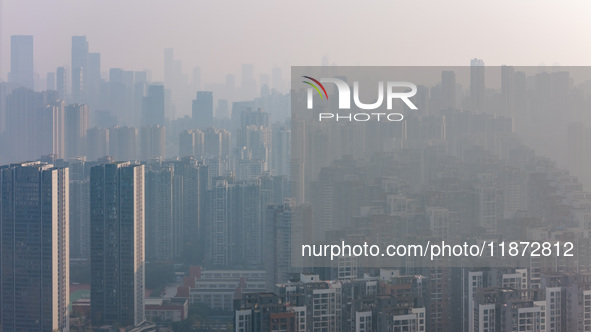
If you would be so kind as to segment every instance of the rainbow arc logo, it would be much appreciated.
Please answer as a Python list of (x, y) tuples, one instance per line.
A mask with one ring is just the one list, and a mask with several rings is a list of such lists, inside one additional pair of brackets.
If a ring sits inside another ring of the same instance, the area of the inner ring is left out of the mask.
[[(307, 84), (314, 88), (317, 91), (321, 98), (322, 100), (324, 97), (324, 96), (325, 96), (327, 100), (328, 100), (328, 96), (326, 91), (323, 85), (317, 80), (309, 76), (301, 76), (312, 81), (317, 84), (314, 84), (308, 81), (302, 81), (302, 82)], [(324, 94), (325, 95), (323, 96), (320, 90), (319, 87), (321, 88), (324, 93)]]

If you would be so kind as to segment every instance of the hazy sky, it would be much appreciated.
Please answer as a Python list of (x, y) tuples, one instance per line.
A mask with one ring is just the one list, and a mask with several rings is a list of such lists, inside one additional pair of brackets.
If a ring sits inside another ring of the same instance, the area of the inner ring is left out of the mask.
[(471, 57), (483, 58), (488, 65), (537, 65), (541, 63), (568, 65), (591, 65), (591, 2), (586, 0), (564, 2), (551, 0), (506, 0), (484, 1), (464, 0), (438, 1), (351, 1), (339, 0), (289, 1), (267, 0), (258, 1), (136, 0), (0, 0), (0, 76), (4, 81), (10, 64), (10, 36), (16, 34), (34, 34), (35, 71), (43, 77), (58, 66), (70, 64), (71, 35), (87, 35), (91, 52), (101, 52), (103, 71), (115, 66), (130, 70), (153, 69), (153, 80), (161, 80), (163, 70), (163, 48), (174, 47), (175, 57), (183, 62), (183, 72), (190, 73), (194, 65), (201, 66), (205, 81), (222, 81), (227, 72), (239, 73), (241, 63), (254, 63), (256, 75), (278, 66), (288, 70), (290, 65), (319, 65), (323, 56), (328, 56), (330, 63), (341, 65), (468, 65)]

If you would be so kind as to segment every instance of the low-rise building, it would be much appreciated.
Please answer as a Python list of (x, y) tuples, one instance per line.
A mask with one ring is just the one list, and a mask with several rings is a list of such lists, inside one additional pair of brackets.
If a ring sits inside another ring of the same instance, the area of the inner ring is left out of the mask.
[(162, 321), (178, 322), (187, 318), (188, 316), (189, 301), (184, 298), (145, 298), (145, 310), (146, 320), (153, 322)]

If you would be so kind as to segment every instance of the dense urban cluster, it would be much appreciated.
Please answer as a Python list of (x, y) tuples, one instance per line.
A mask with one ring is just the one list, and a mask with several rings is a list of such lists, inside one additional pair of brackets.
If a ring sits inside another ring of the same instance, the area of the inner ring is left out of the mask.
[[(0, 83), (0, 285), (0, 323), (3, 331), (86, 331), (90, 330), (169, 331), (408, 331), (537, 331), (542, 332), (591, 331), (591, 194), (583, 189), (591, 159), (586, 153), (590, 130), (578, 123), (577, 111), (591, 107), (590, 92), (573, 83), (568, 71), (538, 71), (530, 75), (508, 65), (499, 69), (500, 89), (486, 87), (484, 62), (474, 58), (469, 68), (469, 87), (460, 85), (453, 70), (439, 70), (439, 81), (432, 86), (419, 84), (414, 100), (418, 110), (404, 112), (404, 121), (363, 123), (319, 121), (304, 109), (295, 111), (293, 101), (304, 100), (305, 93), (294, 87), (288, 92), (280, 68), (255, 80), (253, 65), (243, 65), (239, 87), (230, 73), (223, 84), (201, 84), (200, 68), (194, 68), (190, 81), (170, 48), (164, 51), (164, 82), (152, 82), (150, 71), (102, 70), (100, 53), (91, 53), (85, 36), (73, 36), (71, 65), (58, 68), (41, 80), (33, 71), (33, 36), (12, 36), (10, 81)], [(369, 243), (384, 247), (393, 243), (418, 243), (432, 240), (459, 243), (515, 241), (573, 242), (573, 257), (496, 257), (486, 262), (440, 259), (427, 264), (410, 256), (394, 265), (386, 258), (339, 257), (332, 259), (299, 256), (302, 244)], [(563, 149), (547, 158), (545, 146)], [(564, 117), (550, 117), (559, 110)]]

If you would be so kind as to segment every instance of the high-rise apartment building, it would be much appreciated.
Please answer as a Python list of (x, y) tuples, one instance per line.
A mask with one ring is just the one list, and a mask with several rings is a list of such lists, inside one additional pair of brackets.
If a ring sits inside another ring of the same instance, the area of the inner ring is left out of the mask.
[(70, 257), (75, 258), (90, 259), (90, 201), (89, 196), (90, 192), (89, 165), (86, 161), (86, 157), (78, 157), (68, 160), (68, 165), (70, 172)]
[(183, 157), (192, 156), (199, 158), (203, 156), (204, 150), (204, 133), (201, 131), (196, 129), (194, 130), (185, 130), (179, 134), (179, 157)]
[(119, 161), (123, 161), (136, 160), (138, 155), (138, 132), (137, 128), (129, 127), (125, 126), (121, 127), (116, 126), (109, 129), (109, 148), (108, 150), (109, 154)]
[(87, 137), (86, 148), (87, 160), (94, 161), (109, 154), (109, 137), (110, 131), (106, 128), (101, 128), (95, 127), (87, 130)]
[(162, 158), (166, 157), (165, 144), (165, 127), (160, 125), (153, 125), (149, 126), (140, 128), (140, 159), (144, 161), (149, 160), (153, 158)]
[(101, 326), (107, 324), (117, 324), (121, 326), (134, 326), (143, 322), (145, 317), (144, 304), (144, 278), (145, 270), (144, 247), (144, 218), (145, 214), (144, 185), (144, 166), (132, 164), (131, 162), (123, 162), (92, 166), (90, 179), (91, 185), (90, 196), (91, 228), (91, 321), (93, 326)]
[(261, 189), (260, 181), (243, 181), (236, 183), (219, 178), (212, 189), (210, 206), (211, 212), (209, 244), (209, 255), (212, 265), (219, 267), (228, 267), (237, 265), (254, 266), (262, 266), (263, 262), (262, 234)]
[(64, 119), (65, 121), (65, 148), (67, 157), (72, 157), (85, 156), (86, 152), (86, 137), (89, 124), (89, 111), (87, 106), (82, 104), (73, 104), (65, 107)]
[(31, 123), (40, 122), (40, 130), (37, 134), (37, 140), (36, 145), (42, 148), (37, 158), (44, 155), (50, 154), (54, 155), (58, 158), (66, 158), (65, 125), (65, 105), (63, 100), (58, 100), (47, 105), (41, 110), (37, 119), (28, 119)]
[(182, 248), (185, 258), (191, 261), (199, 260), (203, 258), (204, 246), (204, 235), (209, 226), (205, 221), (206, 217), (209, 216), (209, 205), (207, 204), (208, 172), (209, 167), (191, 157), (186, 157), (181, 160), (172, 162), (174, 166), (174, 175), (180, 179), (181, 183), (175, 182), (175, 194), (182, 196), (181, 202), (175, 202), (176, 207), (179, 203), (182, 207), (181, 215), (182, 223)]
[(69, 191), (69, 168), (56, 168), (52, 165), (39, 162), (30, 162), (4, 166), (0, 167), (0, 234), (1, 238), (0, 281), (0, 313), (2, 331), (69, 331)]
[(182, 185), (183, 177), (175, 174), (175, 169), (173, 164), (166, 164), (162, 165), (157, 162), (148, 165), (145, 178), (146, 198), (146, 258), (149, 260), (166, 260), (170, 261), (176, 258), (180, 257), (183, 247), (182, 208)]

